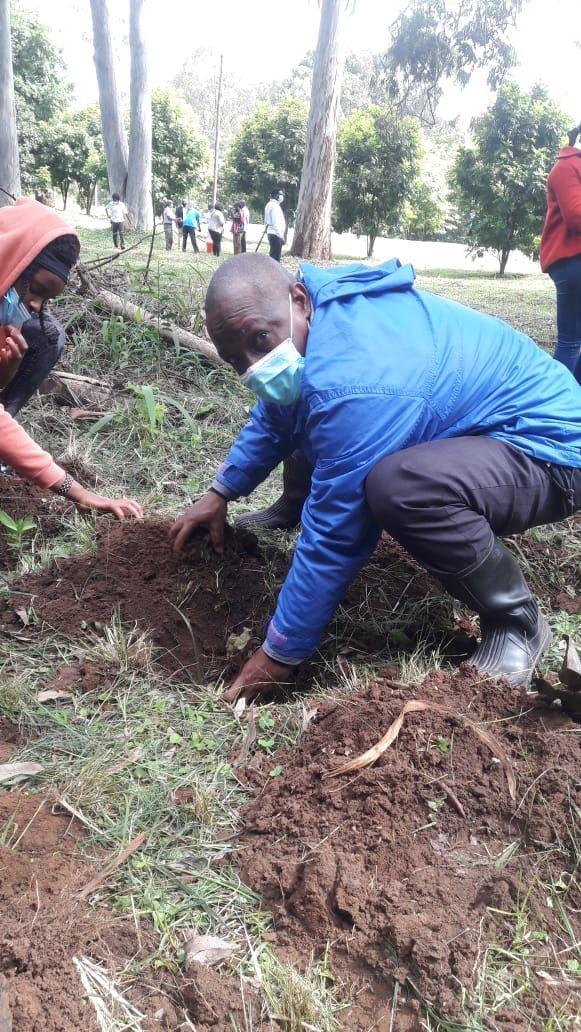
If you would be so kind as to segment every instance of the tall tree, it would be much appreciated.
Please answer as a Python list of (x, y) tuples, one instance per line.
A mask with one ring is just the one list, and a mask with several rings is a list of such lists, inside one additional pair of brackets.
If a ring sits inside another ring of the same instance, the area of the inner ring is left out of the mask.
[(130, 86), (130, 126), (129, 165), (127, 181), (127, 204), (132, 213), (137, 227), (145, 231), (152, 229), (154, 220), (152, 190), (152, 113), (146, 40), (144, 28), (145, 0), (130, 0), (130, 61), (131, 65)]
[(465, 214), (474, 209), (474, 217), (470, 239), (474, 246), (492, 250), (497, 254), (503, 276), (511, 250), (518, 248), (529, 254), (533, 254), (541, 232), (546, 210), (546, 179), (554, 161), (561, 140), (571, 120), (548, 96), (544, 86), (538, 84), (528, 93), (520, 89), (516, 83), (508, 83), (502, 87), (495, 102), (484, 115), (473, 122), (474, 146), (460, 148), (452, 172), (452, 180)]
[(402, 11), (392, 26), (392, 43), (376, 65), (375, 85), (390, 102), (396, 101), (405, 106), (407, 113), (418, 113), (429, 123), (434, 123), (436, 110), (447, 80), (465, 86), (476, 69), (486, 69), (488, 85), (496, 90), (516, 61), (516, 53), (507, 38), (507, 29), (514, 26), (525, 0), (464, 0), (460, 3), (449, 0), (413, 0)]
[(2, 129), (0, 144), (0, 206), (4, 206), (12, 203), (10, 195), (17, 197), (20, 193), (20, 172), (16, 120), (10, 27), (10, 9), (9, 0), (0, 0), (0, 63), (4, 71), (0, 77), (0, 122)]
[(115, 71), (115, 57), (113, 49), (108, 6), (107, 0), (90, 0), (92, 17), (94, 57), (99, 93), (103, 139), (106, 157), (110, 190), (125, 199), (128, 170), (128, 158), (129, 152), (120, 97), (117, 86)]
[(336, 139), (340, 107), (341, 86), (344, 61), (342, 35), (342, 20), (345, 0), (322, 0), (320, 23), (313, 74), (313, 84), (294, 235), (291, 254), (325, 261), (331, 258), (331, 214), (332, 190), (336, 151)]
[(202, 204), (202, 194), (205, 200), (209, 169), (209, 154), (205, 141), (200, 137), (196, 118), (191, 108), (177, 95), (167, 90), (156, 89), (152, 95), (152, 107), (153, 129), (152, 136), (153, 158), (153, 188), (156, 205), (161, 210), (165, 198), (196, 198)]

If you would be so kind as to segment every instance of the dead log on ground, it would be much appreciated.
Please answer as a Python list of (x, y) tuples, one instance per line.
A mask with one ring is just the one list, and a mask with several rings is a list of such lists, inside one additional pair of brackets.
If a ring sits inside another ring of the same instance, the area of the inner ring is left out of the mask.
[(155, 330), (161, 338), (173, 344), (177, 341), (180, 347), (198, 353), (213, 365), (220, 366), (225, 364), (212, 343), (174, 324), (165, 325), (157, 318), (141, 306), (125, 300), (112, 292), (96, 286), (92, 278), (82, 265), (78, 264), (76, 269), (84, 289), (96, 306), (105, 311), (122, 317), (141, 326)]

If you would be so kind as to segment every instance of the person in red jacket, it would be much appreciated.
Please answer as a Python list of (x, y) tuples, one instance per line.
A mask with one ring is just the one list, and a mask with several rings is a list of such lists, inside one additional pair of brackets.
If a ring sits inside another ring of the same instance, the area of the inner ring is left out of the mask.
[[(18, 375), (28, 350), (27, 340), (20, 330), (32, 316), (41, 319), (45, 302), (61, 293), (65, 289), (70, 269), (77, 262), (80, 246), (78, 237), (53, 209), (34, 200), (18, 199), (14, 205), (0, 208), (0, 388), (6, 390)], [(136, 501), (126, 498), (116, 500), (98, 495), (82, 487), (41, 448), (29, 436), (0, 401), (0, 463), (43, 488), (70, 499), (82, 510), (93, 509), (111, 513), (121, 520), (127, 516), (142, 517), (142, 508)], [(19, 398), (24, 394), (26, 385), (20, 385)]]
[(540, 245), (540, 259), (542, 270), (550, 275), (556, 287), (557, 299), (557, 342), (554, 357), (568, 368), (581, 384), (581, 143), (578, 139), (581, 129), (581, 124), (569, 132), (569, 146), (562, 148), (547, 180), (547, 212)]

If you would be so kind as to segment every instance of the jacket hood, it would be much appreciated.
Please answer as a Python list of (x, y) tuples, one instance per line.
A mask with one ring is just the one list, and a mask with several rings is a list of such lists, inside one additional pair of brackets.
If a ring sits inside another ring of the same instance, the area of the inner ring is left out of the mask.
[(415, 272), (411, 264), (401, 265), (400, 261), (394, 258), (378, 266), (370, 267), (360, 263), (329, 269), (321, 269), (309, 264), (300, 265), (301, 276), (316, 306), (337, 299), (345, 299), (357, 295), (374, 295), (392, 291), (406, 290), (412, 288), (415, 278)]
[(4, 295), (45, 246), (60, 236), (71, 235), (79, 239), (74, 231), (53, 209), (34, 200), (20, 197), (14, 205), (0, 208), (0, 297)]
[(572, 158), (581, 158), (581, 149), (577, 147), (566, 146), (561, 149), (558, 155), (557, 160)]

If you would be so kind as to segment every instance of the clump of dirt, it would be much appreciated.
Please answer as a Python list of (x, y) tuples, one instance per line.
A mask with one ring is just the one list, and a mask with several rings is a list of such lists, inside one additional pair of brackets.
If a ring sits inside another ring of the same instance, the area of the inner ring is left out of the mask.
[[(442, 674), (404, 690), (379, 679), (365, 692), (335, 702), (311, 703), (315, 716), (297, 749), (269, 758), (269, 766), (282, 766), (278, 779), (247, 771), (257, 796), (245, 811), (245, 828), (239, 855), (243, 877), (274, 913), (278, 947), (292, 960), (321, 954), (328, 940), (332, 945), (330, 966), (353, 986), (354, 1002), (343, 1027), (362, 1032), (382, 1016), (387, 1029), (397, 980), (406, 995), (413, 996), (412, 986), (441, 1013), (460, 1020), (459, 986), (472, 986), (484, 960), (489, 930), (509, 948), (513, 941), (519, 905), (528, 891), (529, 934), (540, 932), (536, 961), (539, 969), (551, 963), (549, 946), (541, 944), (545, 934), (561, 944), (565, 969), (567, 952), (558, 916), (538, 881), (540, 853), (556, 880), (573, 878), (576, 863), (567, 831), (581, 802), (579, 775), (581, 739), (563, 714), (522, 698), (506, 686), (484, 682), (469, 667), (452, 678)], [(446, 707), (448, 714), (428, 711), (408, 714), (396, 741), (372, 768), (322, 781), (322, 774), (375, 744), (411, 697)], [(532, 978), (533, 1011), (545, 1018), (565, 1002), (572, 986)], [(577, 942), (581, 933), (579, 890), (572, 888), (568, 900)], [(474, 724), (495, 734), (499, 749), (493, 752), (474, 731)], [(514, 799), (500, 756), (506, 751), (517, 781)], [(520, 1027), (514, 1011), (508, 1024), (512, 1030)]]
[[(140, 631), (151, 631), (158, 663), (173, 673), (193, 672), (197, 677), (227, 675), (241, 662), (238, 654), (228, 655), (227, 644), (230, 635), (239, 635), (246, 626), (251, 632), (248, 650), (259, 645), (264, 626), (272, 610), (272, 599), (265, 585), (264, 566), (255, 535), (227, 530), (225, 557), (214, 555), (205, 532), (192, 537), (182, 558), (172, 553), (168, 537), (171, 521), (158, 519), (118, 523), (104, 517), (99, 520), (96, 555), (54, 559), (46, 571), (21, 578), (13, 587), (20, 604), (16, 605), (8, 595), (0, 599), (0, 630), (17, 635), (23, 623), (16, 609), (22, 607), (22, 599), (29, 595), (37, 623), (26, 625), (27, 638), (60, 631), (82, 642), (84, 633), (92, 636), (118, 615), (125, 628), (135, 624)], [(33, 488), (23, 491), (13, 487), (9, 496), (2, 495), (2, 503), (10, 514), (33, 514), (44, 530), (53, 520), (41, 495)], [(88, 670), (86, 661), (83, 670), (68, 669), (64, 675), (89, 689), (102, 670)], [(14, 561), (14, 553), (8, 550), (3, 558)]]

